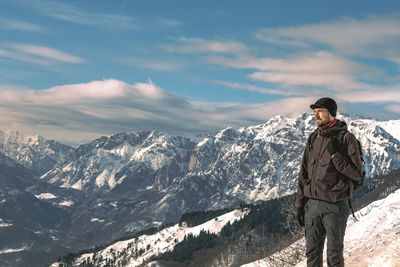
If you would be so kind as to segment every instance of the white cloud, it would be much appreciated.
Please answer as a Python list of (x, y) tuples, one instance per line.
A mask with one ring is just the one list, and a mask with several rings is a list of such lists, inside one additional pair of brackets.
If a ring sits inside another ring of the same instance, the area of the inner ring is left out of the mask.
[(260, 80), (265, 82), (274, 83), (278, 83), (284, 86), (305, 86), (324, 87), (338, 91), (342, 91), (345, 90), (359, 87), (361, 84), (354, 81), (348, 75), (336, 74), (332, 74), (328, 73), (324, 74), (306, 73), (308, 72), (300, 73), (276, 72), (256, 72), (248, 76), (255, 80)]
[[(278, 88), (285, 88), (285, 90), (279, 89), (274, 89), (277, 91), (285, 91), (290, 94), (300, 94), (298, 86), (312, 86), (314, 89), (318, 87), (335, 91), (347, 90), (357, 88), (367, 88), (371, 87), (367, 83), (357, 81), (361, 78), (367, 80), (377, 77), (382, 71), (376, 68), (362, 64), (326, 51), (318, 51), (316, 52), (305, 52), (288, 56), (287, 58), (258, 58), (248, 55), (241, 55), (236, 58), (216, 57), (207, 57), (210, 63), (236, 68), (253, 69), (261, 70), (247, 76), (252, 79), (265, 82), (278, 84)], [(304, 94), (304, 89), (302, 88)]]
[(392, 16), (369, 16), (363, 19), (343, 18), (334, 21), (290, 27), (263, 29), (256, 34), (257, 38), (266, 42), (282, 45), (290, 45), (310, 48), (314, 45), (324, 45), (335, 50), (336, 53), (346, 55), (360, 55), (366, 57), (384, 57), (391, 62), (391, 53), (395, 51), (399, 52), (400, 38), (400, 20), (397, 13)]
[(73, 63), (83, 63), (84, 61), (82, 58), (68, 54), (52, 48), (40, 46), (30, 45), (19, 44), (15, 44), (11, 46), (17, 50), (25, 53), (41, 57), (46, 58), (52, 59), (64, 62)]
[(13, 127), (26, 132), (42, 135), (71, 143), (75, 143), (105, 135), (126, 131), (141, 130), (158, 130), (178, 135), (190, 135), (215, 131), (228, 126), (239, 127), (261, 123), (273, 116), (283, 114), (299, 113), (307, 109), (311, 100), (307, 98), (293, 98), (259, 104), (194, 102), (180, 95), (168, 93), (150, 81), (145, 83), (128, 84), (118, 80), (108, 79), (101, 81), (94, 81), (86, 83), (59, 86), (43, 90), (27, 90), (23, 88), (12, 88), (12, 90), (5, 90), (6, 86), (0, 86), (0, 98), (2, 102), (0, 109), (0, 129), (4, 130)]
[(121, 15), (93, 12), (89, 12), (68, 4), (52, 1), (45, 1), (41, 0), (39, 1), (24, 1), (24, 5), (29, 6), (35, 10), (39, 13), (44, 15), (62, 20), (85, 25), (89, 25), (96, 26), (121, 28), (134, 29), (138, 28), (138, 27), (135, 21), (132, 17)]
[(76, 64), (85, 62), (85, 60), (77, 56), (72, 55), (52, 48), (41, 46), (32, 45), (26, 44), (8, 44), (8, 47), (3, 49), (0, 48), (0, 57), (3, 57), (13, 59), (20, 61), (31, 63), (35, 64), (48, 66), (53, 65), (57, 62), (61, 62), (72, 63)]
[(322, 74), (326, 73), (347, 74), (358, 74), (362, 73), (366, 76), (379, 72), (381, 70), (354, 61), (327, 51), (316, 51), (314, 52), (300, 52), (296, 54), (285, 57), (263, 58), (259, 58), (249, 55), (241, 55), (235, 58), (217, 57), (209, 57), (208, 61), (212, 63), (236, 68), (255, 69), (263, 71), (272, 71), (296, 73), (318, 73)]
[[(33, 90), (17, 87), (9, 88), (5, 85), (0, 85), (0, 98), (3, 102), (0, 106), (0, 129), (5, 130), (11, 128), (34, 134), (40, 134), (44, 136), (69, 143), (77, 143), (90, 140), (99, 136), (131, 131), (150, 130), (162, 131), (175, 135), (190, 135), (213, 132), (229, 126), (236, 128), (262, 123), (275, 115), (298, 115), (309, 110), (309, 104), (314, 102), (323, 92), (309, 93), (310, 97), (291, 97), (263, 103), (214, 103), (193, 101), (183, 96), (166, 92), (151, 81), (140, 83), (130, 84), (114, 79), (108, 79), (100, 81), (93, 81), (86, 83), (64, 85), (42, 90)], [(393, 88), (386, 88), (378, 95), (372, 91), (362, 91), (333, 95), (344, 110), (347, 105), (360, 102), (390, 101), (391, 105), (386, 105), (388, 110), (395, 112), (399, 110), (400, 94)], [(248, 84), (233, 84), (221, 82), (223, 85), (251, 90), (261, 90), (262, 88), (252, 87)]]
[(48, 60), (47, 60), (40, 58), (33, 57), (25, 54), (22, 54), (18, 52), (2, 49), (0, 49), (0, 57), (6, 57), (4, 58), (14, 59), (20, 61), (36, 64), (41, 65), (50, 65), (53, 63)]
[[(20, 101), (37, 105), (53, 106), (64, 105), (76, 105), (89, 103), (101, 103), (99, 102), (119, 98), (130, 98), (138, 100), (146, 98), (149, 99), (161, 99), (165, 91), (155, 85), (150, 81), (147, 83), (138, 83), (131, 85), (115, 79), (107, 79), (100, 81), (94, 81), (87, 83), (72, 84), (53, 87), (49, 89), (39, 90), (19, 90), (15, 91), (7, 90), (0, 91), (1, 98), (10, 103), (18, 103)], [(1, 88), (6, 88), (3, 85)]]
[(396, 86), (376, 86), (371, 89), (362, 89), (356, 90), (349, 92), (345, 92), (337, 96), (349, 102), (380, 103), (400, 103), (400, 83)]
[(22, 31), (35, 32), (41, 31), (44, 29), (40, 26), (35, 24), (22, 21), (14, 20), (10, 19), (0, 18), (0, 27), (1, 29), (16, 30)]
[(213, 82), (233, 89), (237, 89), (250, 91), (257, 92), (264, 94), (286, 95), (296, 95), (296, 93), (283, 90), (274, 89), (270, 88), (270, 89), (250, 84), (226, 81), (222, 81), (214, 80)]

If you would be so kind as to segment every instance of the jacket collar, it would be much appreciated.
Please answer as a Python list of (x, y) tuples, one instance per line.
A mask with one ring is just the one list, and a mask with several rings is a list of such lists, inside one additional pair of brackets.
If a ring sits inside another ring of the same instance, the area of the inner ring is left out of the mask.
[(331, 136), (336, 135), (338, 131), (343, 130), (347, 130), (347, 124), (344, 122), (339, 120), (335, 120), (337, 121), (331, 127), (324, 129), (318, 129), (320, 135), (323, 136)]
[(325, 125), (317, 128), (320, 130), (324, 130), (329, 128), (335, 125), (337, 121), (335, 118), (334, 120), (333, 120)]

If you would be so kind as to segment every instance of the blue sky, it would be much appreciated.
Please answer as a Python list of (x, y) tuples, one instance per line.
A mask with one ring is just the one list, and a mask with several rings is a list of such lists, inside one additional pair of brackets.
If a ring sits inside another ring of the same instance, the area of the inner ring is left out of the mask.
[(0, 130), (14, 129), (74, 144), (81, 143), (97, 137), (125, 131), (158, 130), (177, 135), (191, 135), (210, 132), (230, 126), (237, 127), (259, 124), (276, 115), (296, 115), (309, 110), (309, 104), (322, 96), (331, 96), (337, 100), (340, 111), (381, 119), (399, 119), (400, 107), (400, 4), (396, 1), (167, 1), (111, 1), (107, 0), (89, 1), (0, 1)]

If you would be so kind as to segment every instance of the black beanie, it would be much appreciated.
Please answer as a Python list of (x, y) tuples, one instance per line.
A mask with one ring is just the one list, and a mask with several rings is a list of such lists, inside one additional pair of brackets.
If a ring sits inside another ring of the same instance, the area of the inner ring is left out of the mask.
[(333, 99), (328, 97), (324, 97), (317, 100), (314, 104), (310, 105), (311, 110), (312, 109), (321, 108), (326, 108), (333, 117), (336, 117), (337, 108), (337, 104), (336, 103)]

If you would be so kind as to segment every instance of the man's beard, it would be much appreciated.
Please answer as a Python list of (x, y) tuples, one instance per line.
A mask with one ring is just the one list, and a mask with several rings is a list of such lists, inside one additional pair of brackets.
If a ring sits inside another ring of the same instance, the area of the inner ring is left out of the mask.
[(317, 124), (318, 127), (322, 127), (326, 125), (330, 122), (329, 119), (323, 120), (322, 118), (319, 123), (318, 120), (316, 120)]

